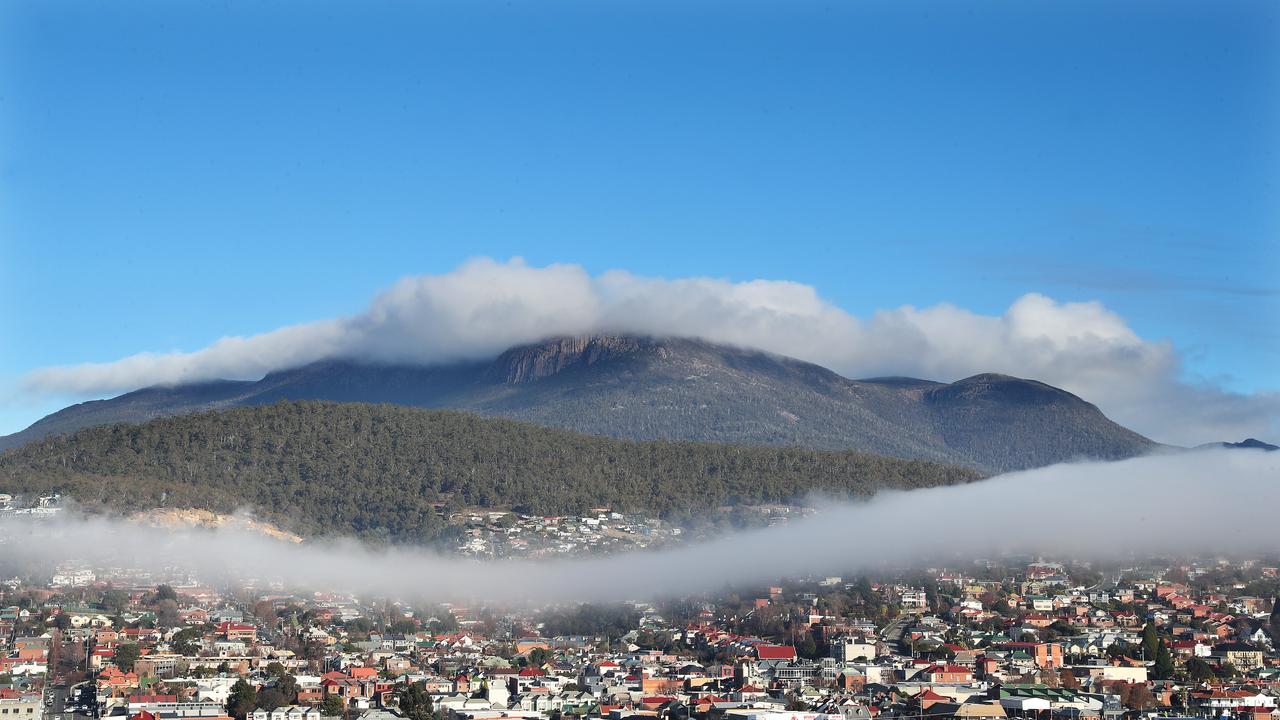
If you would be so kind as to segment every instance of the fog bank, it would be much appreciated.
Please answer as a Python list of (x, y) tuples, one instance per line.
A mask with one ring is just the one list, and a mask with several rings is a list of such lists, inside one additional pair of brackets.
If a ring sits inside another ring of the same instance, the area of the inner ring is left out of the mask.
[(947, 558), (971, 559), (1011, 552), (1041, 553), (1056, 558), (1101, 559), (1163, 554), (1278, 552), (1280, 541), (1274, 522), (1280, 503), (1280, 452), (1207, 450), (1104, 463), (1077, 463), (1007, 474), (965, 486), (882, 493), (863, 503), (820, 503), (817, 515), (779, 527), (744, 532), (664, 551), (641, 551), (582, 559), (477, 561), (412, 548), (370, 549), (353, 540), (293, 544), (241, 529), (161, 529), (108, 518), (69, 514), (50, 519), (12, 516), (0, 521), (0, 538), (6, 558), (39, 570), (76, 559), (99, 565), (127, 561), (135, 567), (190, 567), (206, 582), (254, 578), (304, 588), (433, 600), (474, 599), (530, 602), (637, 599), (714, 590), (730, 583), (768, 582), (784, 576), (845, 574), (887, 565), (904, 566)]

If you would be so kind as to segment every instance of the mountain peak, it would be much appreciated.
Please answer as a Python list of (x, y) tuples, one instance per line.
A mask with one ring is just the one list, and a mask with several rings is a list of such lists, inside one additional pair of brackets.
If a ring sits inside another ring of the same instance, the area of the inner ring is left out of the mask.
[(680, 337), (653, 337), (602, 333), (549, 339), (508, 349), (492, 359), (428, 366), (329, 361), (273, 373), (258, 381), (159, 388), (59, 411), (21, 433), (0, 439), (0, 449), (94, 425), (145, 420), (214, 409), (271, 404), (283, 400), (389, 403), (406, 406), (463, 410), (624, 439), (697, 441), (863, 451), (914, 459), (954, 462), (993, 472), (1039, 466), (1079, 458), (1114, 459), (1144, 453), (1156, 444), (1108, 420), (1097, 408), (1064, 391), (1037, 381), (984, 373), (949, 384), (908, 378), (848, 379), (818, 365), (764, 352)]
[(968, 377), (937, 389), (934, 393), (940, 397), (979, 399), (1029, 405), (1074, 404), (1093, 406), (1072, 393), (1039, 381), (1027, 379), (996, 373), (984, 373)]

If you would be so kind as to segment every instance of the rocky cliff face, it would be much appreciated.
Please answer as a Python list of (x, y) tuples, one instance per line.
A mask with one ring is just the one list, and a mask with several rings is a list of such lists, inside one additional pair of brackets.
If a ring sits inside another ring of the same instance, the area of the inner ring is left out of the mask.
[(555, 338), (539, 343), (508, 349), (495, 360), (486, 376), (494, 381), (511, 384), (519, 384), (531, 382), (551, 376), (569, 368), (586, 367), (620, 357), (633, 356), (638, 353), (661, 351), (661, 345), (652, 340), (625, 336), (601, 335)]

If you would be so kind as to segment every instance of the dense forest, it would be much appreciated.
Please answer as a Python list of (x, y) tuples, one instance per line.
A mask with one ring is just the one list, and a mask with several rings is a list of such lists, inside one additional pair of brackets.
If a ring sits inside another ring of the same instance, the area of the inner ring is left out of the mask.
[(60, 492), (92, 510), (133, 511), (162, 507), (197, 508), (225, 512), (248, 508), (286, 528), (310, 535), (341, 534), (415, 542), (432, 540), (443, 528), (437, 509), (476, 506), (548, 515), (573, 513), (596, 507), (645, 512), (679, 522), (721, 506), (793, 501), (815, 492), (840, 496), (866, 496), (885, 488), (907, 489), (968, 482), (979, 475), (961, 467), (852, 452), (659, 441), (637, 442), (590, 436), (518, 422), (454, 412), (357, 403), (283, 402), (128, 424), (101, 426), (38, 441), (0, 455), (0, 491), (15, 494)]

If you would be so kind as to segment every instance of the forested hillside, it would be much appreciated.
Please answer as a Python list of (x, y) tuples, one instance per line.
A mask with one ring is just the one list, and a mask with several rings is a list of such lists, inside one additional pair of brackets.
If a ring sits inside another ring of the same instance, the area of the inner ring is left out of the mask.
[(464, 413), (356, 403), (282, 402), (276, 404), (166, 418), (139, 425), (123, 424), (95, 427), (33, 443), (0, 455), (0, 491), (19, 494), (59, 491), (90, 508), (130, 511), (162, 507), (190, 507), (226, 512), (248, 507), (286, 528), (309, 534), (347, 534), (410, 541), (432, 540), (442, 529), (436, 506), (480, 506), (543, 514), (566, 514), (600, 506), (643, 512), (679, 521), (722, 505), (786, 502), (817, 492), (862, 497), (886, 488), (916, 488), (972, 481), (979, 476), (966, 468), (852, 452), (656, 441), (622, 441)]

